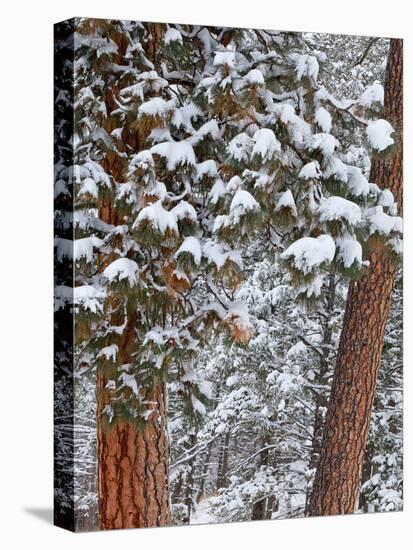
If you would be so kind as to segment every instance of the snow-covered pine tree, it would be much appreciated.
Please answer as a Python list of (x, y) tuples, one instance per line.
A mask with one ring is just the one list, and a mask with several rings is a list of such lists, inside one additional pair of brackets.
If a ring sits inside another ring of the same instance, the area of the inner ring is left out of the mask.
[[(361, 98), (340, 101), (317, 83), (322, 56), (312, 53), (300, 34), (221, 28), (80, 19), (75, 21), (75, 165), (67, 175), (75, 185), (75, 300), (78, 305), (76, 335), (79, 357), (96, 369), (98, 454), (99, 514), (101, 528), (161, 525), (168, 522), (168, 446), (166, 430), (166, 380), (175, 375), (177, 395), (198, 414), (204, 413), (202, 389), (197, 383), (195, 357), (214, 330), (225, 330), (234, 341), (246, 344), (252, 334), (245, 304), (234, 300), (236, 289), (242, 279), (242, 254), (253, 237), (264, 239), (263, 254), (279, 255), (299, 295), (308, 300), (317, 300), (332, 268), (351, 278), (362, 271), (362, 242), (384, 218), (389, 229), (386, 239), (394, 248), (402, 225), (391, 206), (389, 193), (369, 184), (359, 168), (346, 162), (346, 147), (336, 137), (344, 126), (365, 128), (372, 146), (382, 151), (392, 144), (392, 128), (385, 120), (371, 120), (382, 100), (382, 89), (376, 85)], [(57, 238), (57, 257), (70, 259), (70, 243)]]

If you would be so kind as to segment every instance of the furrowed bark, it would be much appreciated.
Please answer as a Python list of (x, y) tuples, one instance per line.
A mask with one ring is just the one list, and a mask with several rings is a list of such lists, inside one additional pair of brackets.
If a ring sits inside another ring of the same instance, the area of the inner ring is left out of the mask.
[(139, 428), (131, 422), (118, 421), (111, 427), (103, 427), (100, 421), (98, 432), (98, 465), (99, 509), (100, 529), (148, 527), (167, 525), (169, 518), (168, 495), (168, 443), (165, 422), (165, 404), (164, 387), (158, 384), (148, 397), (153, 403), (153, 412), (143, 429)]
[[(396, 268), (389, 255), (378, 247), (368, 255), (369, 266), (361, 279), (350, 284), (335, 373), (327, 413), (322, 447), (311, 498), (309, 512), (310, 516), (353, 513), (356, 507), (375, 390)], [(393, 39), (391, 41), (386, 73), (384, 117), (392, 124), (396, 135), (396, 147), (390, 159), (374, 157), (369, 180), (392, 191), (401, 213), (402, 205), (402, 152), (403, 58), (403, 40)]]

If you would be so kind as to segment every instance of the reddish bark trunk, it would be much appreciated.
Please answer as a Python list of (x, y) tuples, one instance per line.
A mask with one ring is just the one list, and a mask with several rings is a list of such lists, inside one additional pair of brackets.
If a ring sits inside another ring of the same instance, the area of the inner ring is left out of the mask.
[(118, 421), (112, 426), (102, 426), (102, 420), (98, 431), (98, 466), (99, 510), (100, 529), (149, 527), (167, 525), (169, 519), (168, 496), (168, 445), (165, 421), (165, 403), (164, 386), (158, 385), (153, 389), (148, 397), (152, 402), (154, 411), (144, 427), (140, 428), (128, 421)]
[[(323, 442), (308, 513), (312, 516), (353, 513), (356, 506), (376, 384), (384, 338), (385, 327), (391, 300), (395, 269), (390, 257), (377, 247), (368, 257), (370, 264), (363, 277), (350, 285), (336, 366), (326, 419)], [(382, 187), (390, 188), (401, 210), (402, 202), (402, 116), (403, 94), (402, 88), (403, 56), (402, 40), (391, 40), (386, 76), (384, 117), (391, 122), (397, 133), (397, 143), (391, 159), (373, 158), (370, 180)]]

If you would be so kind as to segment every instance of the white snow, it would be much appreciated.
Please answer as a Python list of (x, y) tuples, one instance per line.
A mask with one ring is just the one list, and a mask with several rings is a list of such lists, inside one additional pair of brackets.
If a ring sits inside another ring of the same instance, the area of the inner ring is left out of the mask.
[(382, 118), (377, 120), (371, 121), (369, 122), (366, 130), (369, 142), (373, 149), (375, 149), (378, 151), (384, 151), (388, 147), (394, 144), (394, 140), (391, 136), (394, 130), (390, 123)]
[(102, 307), (102, 302), (106, 294), (104, 289), (99, 288), (89, 285), (81, 285), (83, 286), (73, 287), (73, 293), (74, 301), (75, 305), (81, 305), (85, 309), (87, 309), (94, 313), (101, 311)]
[(195, 411), (196, 411), (202, 416), (206, 414), (206, 409), (204, 404), (193, 394), (191, 394), (191, 399), (192, 405)]
[(164, 88), (168, 85), (168, 81), (161, 77), (154, 69), (150, 71), (146, 71), (141, 73), (136, 76), (136, 79), (142, 83), (143, 87), (143, 91), (145, 92), (149, 90), (153, 92), (158, 93)]
[(286, 191), (282, 193), (279, 197), (277, 202), (276, 209), (279, 210), (282, 208), (290, 208), (297, 215), (297, 211), (295, 201), (293, 196), (291, 190), (286, 190)]
[(175, 100), (171, 100), (167, 101), (159, 97), (156, 97), (151, 99), (140, 105), (138, 111), (138, 115), (155, 116), (159, 116), (163, 117), (175, 109)]
[(326, 165), (323, 172), (323, 176), (326, 178), (335, 177), (333, 178), (343, 183), (348, 183), (348, 168), (346, 164), (339, 158), (334, 156), (327, 157)]
[(87, 193), (96, 198), (98, 197), (98, 187), (96, 183), (92, 178), (88, 177), (84, 179), (83, 178), (82, 184), (79, 191), (79, 195), (85, 194)]
[(338, 254), (337, 255), (337, 259), (342, 261), (345, 268), (350, 268), (355, 262), (359, 267), (362, 262), (362, 247), (360, 243), (355, 239), (351, 237), (347, 237), (343, 238), (337, 238), (336, 242)]
[(252, 327), (249, 316), (247, 304), (240, 302), (231, 302), (227, 304), (228, 310), (222, 321), (229, 321), (239, 329), (239, 330), (248, 332), (252, 331)]
[(308, 298), (315, 297), (319, 297), (321, 294), (322, 287), (324, 283), (324, 275), (317, 274), (310, 282), (307, 282), (298, 287), (298, 293), (305, 293)]
[(138, 280), (137, 273), (138, 275), (139, 270), (138, 266), (136, 262), (128, 258), (119, 258), (107, 266), (103, 272), (103, 275), (109, 282), (127, 280), (130, 286), (133, 286), (137, 284)]
[(364, 196), (368, 195), (370, 189), (369, 182), (363, 174), (360, 168), (353, 166), (346, 166), (347, 176), (347, 185), (349, 189), (354, 196)]
[(122, 183), (117, 185), (116, 190), (116, 200), (119, 201), (124, 201), (129, 204), (132, 204), (136, 199), (132, 183), (128, 182), (126, 183)]
[(109, 134), (112, 136), (116, 138), (117, 139), (121, 139), (122, 134), (123, 130), (123, 127), (118, 127), (120, 128), (116, 128)]
[(101, 349), (97, 355), (97, 358), (104, 358), (108, 361), (116, 362), (117, 354), (119, 350), (118, 346), (116, 344), (112, 344), (110, 345), (105, 347)]
[(307, 347), (305, 343), (301, 341), (300, 341), (296, 343), (287, 351), (286, 358), (289, 359), (296, 359), (297, 357), (298, 356), (308, 352), (308, 351)]
[(189, 235), (183, 242), (177, 251), (174, 257), (178, 257), (182, 253), (190, 253), (193, 257), (196, 265), (200, 265), (202, 252), (201, 251), (201, 246), (199, 240), (195, 237)]
[(380, 83), (376, 83), (367, 87), (359, 97), (358, 102), (361, 106), (366, 107), (371, 107), (373, 103), (377, 102), (383, 106), (384, 100), (384, 88)]
[(201, 126), (198, 130), (196, 134), (202, 137), (209, 136), (213, 139), (218, 139), (220, 136), (220, 132), (219, 127), (216, 121), (214, 120), (210, 120)]
[(74, 240), (73, 243), (74, 258), (76, 262), (81, 259), (85, 259), (89, 263), (93, 261), (94, 256), (93, 252), (94, 248), (99, 248), (103, 243), (104, 241), (94, 236)]
[(195, 505), (192, 513), (190, 519), (190, 525), (197, 525), (215, 523), (220, 521), (220, 519), (214, 516), (212, 510), (212, 502), (215, 497), (205, 498), (201, 499), (199, 503)]
[(70, 192), (67, 188), (67, 183), (65, 180), (61, 179), (57, 179), (55, 182), (54, 187), (54, 198), (56, 198), (61, 195), (70, 195)]
[(148, 150), (144, 150), (134, 155), (130, 163), (130, 168), (137, 167), (145, 171), (154, 166), (154, 161), (151, 152)]
[(229, 387), (236, 385), (239, 380), (239, 378), (238, 374), (236, 374), (228, 377), (226, 381), (226, 385)]
[(249, 71), (245, 77), (245, 79), (249, 85), (264, 85), (265, 83), (264, 77), (261, 71), (257, 69), (253, 69)]
[(196, 223), (197, 221), (197, 216), (194, 207), (189, 203), (185, 201), (180, 201), (173, 209), (169, 211), (163, 208), (161, 199), (158, 202), (152, 203), (140, 211), (133, 225), (133, 229), (137, 227), (145, 220), (149, 222), (154, 229), (159, 231), (161, 234), (165, 234), (167, 230), (177, 234), (179, 233), (177, 221), (179, 220), (188, 219)]
[(287, 103), (280, 103), (282, 104), (277, 104), (273, 106), (274, 113), (277, 113), (283, 123), (287, 125), (287, 124), (294, 123), (296, 119), (297, 115), (295, 113), (295, 109), (291, 104)]
[(295, 267), (299, 270), (306, 274), (310, 273), (314, 268), (319, 266), (324, 263), (329, 263), (333, 260), (335, 253), (335, 243), (331, 236), (327, 235), (320, 235), (318, 238), (306, 237), (299, 239), (290, 245), (281, 255), (282, 259), (294, 258)]
[(321, 177), (321, 173), (319, 163), (316, 161), (312, 161), (303, 166), (304, 167), (300, 170), (299, 177), (299, 178), (306, 179), (318, 179)]
[(161, 234), (165, 234), (168, 229), (172, 232), (178, 234), (178, 229), (176, 216), (170, 211), (163, 208), (161, 199), (158, 201), (147, 206), (140, 211), (133, 225), (133, 228), (137, 228), (142, 221), (148, 221), (154, 229), (158, 230)]
[(192, 102), (190, 102), (174, 110), (171, 122), (177, 128), (183, 128), (193, 132), (192, 121), (200, 117), (202, 113), (200, 109)]
[(214, 160), (210, 159), (203, 162), (199, 163), (196, 165), (197, 179), (198, 180), (205, 176), (212, 177), (210, 178), (217, 176), (218, 174), (216, 162)]
[(57, 261), (61, 262), (66, 258), (78, 261), (84, 259), (89, 263), (93, 261), (94, 255), (94, 248), (98, 248), (103, 244), (102, 240), (94, 236), (78, 239), (73, 241), (69, 239), (55, 238), (56, 256)]
[(226, 189), (225, 184), (221, 178), (218, 178), (215, 182), (210, 191), (209, 190), (208, 198), (211, 203), (215, 205), (221, 197), (225, 195), (226, 191)]
[(230, 156), (239, 162), (242, 162), (247, 160), (253, 143), (250, 137), (246, 133), (242, 132), (233, 138), (228, 145), (227, 149)]
[(330, 132), (332, 124), (332, 119), (330, 114), (328, 110), (327, 111), (324, 107), (320, 107), (316, 110), (315, 115), (315, 121), (322, 131), (328, 133)]
[(80, 184), (82, 179), (89, 177), (93, 179), (96, 183), (105, 185), (110, 188), (111, 184), (109, 176), (105, 172), (103, 168), (97, 163), (89, 159), (89, 160), (82, 165), (73, 165), (69, 170), (69, 175), (73, 182)]
[(327, 160), (326, 166), (323, 172), (323, 176), (326, 178), (334, 177), (334, 179), (346, 184), (351, 194), (355, 196), (365, 196), (369, 193), (370, 189), (369, 183), (359, 167), (347, 165), (340, 159), (334, 156), (330, 156)]
[(280, 142), (276, 138), (274, 132), (270, 129), (265, 128), (256, 131), (253, 137), (254, 146), (252, 151), (253, 155), (257, 155), (261, 156), (263, 160), (270, 160), (273, 156), (275, 152), (281, 152), (281, 146)]
[(214, 263), (219, 271), (227, 261), (231, 261), (236, 264), (242, 269), (242, 260), (239, 251), (225, 249), (222, 245), (213, 241), (207, 241), (203, 246), (203, 253), (205, 257), (209, 263)]
[(213, 62), (215, 66), (220, 66), (225, 65), (231, 68), (235, 67), (234, 66), (235, 56), (235, 52), (226, 51), (224, 52), (217, 52), (215, 53), (214, 62)]
[(196, 165), (196, 160), (195, 155), (191, 144), (187, 141), (182, 141), (180, 142), (166, 142), (155, 145), (150, 150), (151, 154), (156, 154), (166, 159), (167, 163), (167, 167), (169, 171), (175, 170), (178, 165)]
[(242, 187), (242, 182), (241, 178), (237, 175), (234, 175), (228, 182), (226, 188), (226, 192), (229, 194), (235, 194), (237, 190), (241, 187)]
[(355, 203), (338, 196), (333, 196), (322, 200), (318, 208), (318, 212), (321, 222), (343, 219), (352, 225), (356, 225), (360, 223), (361, 219), (361, 208)]
[(295, 58), (296, 67), (295, 69), (298, 82), (304, 77), (308, 77), (314, 85), (316, 83), (319, 71), (319, 65), (316, 57), (308, 54), (301, 55), (296, 55)]
[(105, 297), (105, 290), (103, 289), (94, 287), (90, 285), (84, 285), (76, 287), (71, 287), (63, 285), (55, 286), (54, 293), (54, 301), (55, 311), (65, 307), (67, 305), (81, 306), (83, 309), (91, 311), (93, 313), (102, 312), (103, 300)]
[(163, 39), (165, 44), (169, 44), (172, 42), (174, 42), (182, 44), (183, 41), (181, 33), (176, 29), (174, 28), (168, 28), (165, 34)]
[(144, 339), (143, 344), (145, 345), (149, 342), (151, 342), (160, 347), (161, 346), (165, 343), (164, 334), (162, 328), (158, 326), (156, 326), (151, 330), (146, 333)]
[(225, 225), (233, 225), (239, 222), (240, 217), (250, 211), (258, 210), (260, 209), (260, 205), (248, 191), (242, 189), (238, 189), (233, 198), (230, 205), (230, 214)]
[(191, 204), (186, 201), (181, 201), (169, 212), (174, 216), (175, 216), (177, 220), (184, 220), (184, 219), (193, 221), (195, 224), (197, 221), (197, 214), (195, 208)]
[(162, 201), (167, 195), (168, 193), (166, 187), (164, 183), (160, 181), (156, 181), (153, 187), (152, 187), (146, 191), (145, 190), (145, 195), (149, 196), (148, 195), (156, 197)]
[(130, 388), (135, 395), (139, 396), (139, 392), (137, 383), (134, 375), (132, 375), (126, 372), (123, 372), (119, 377), (122, 383), (126, 386)]
[(382, 206), (378, 206), (372, 210), (375, 212), (369, 216), (370, 228), (370, 235), (376, 232), (384, 235), (388, 235), (392, 232), (396, 232), (403, 233), (403, 225), (402, 218), (398, 216), (390, 216), (384, 212)]
[(403, 252), (403, 240), (396, 236), (390, 239), (389, 238), (388, 244), (396, 254), (401, 255)]
[(394, 204), (394, 197), (392, 192), (388, 189), (385, 189), (380, 192), (378, 201), (378, 205), (380, 205), (384, 207), (391, 208)]
[(229, 219), (229, 216), (223, 215), (217, 215), (215, 219), (213, 226), (213, 233), (217, 232), (223, 227), (230, 225)]
[(198, 384), (199, 389), (201, 393), (209, 399), (212, 399), (213, 395), (213, 384), (210, 382), (206, 380), (201, 380)]
[(310, 148), (314, 150), (317, 149), (321, 151), (324, 155), (329, 156), (333, 154), (336, 146), (336, 141), (335, 137), (328, 133), (318, 133), (313, 135), (310, 144)]
[(56, 257), (57, 261), (62, 262), (66, 258), (73, 259), (73, 255), (74, 241), (69, 239), (56, 238), (54, 244), (56, 248)]

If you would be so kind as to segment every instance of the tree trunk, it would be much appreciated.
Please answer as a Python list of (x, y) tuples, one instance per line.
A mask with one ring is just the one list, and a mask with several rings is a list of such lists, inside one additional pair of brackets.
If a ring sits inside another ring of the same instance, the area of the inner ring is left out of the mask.
[[(190, 523), (191, 515), (193, 507), (194, 478), (194, 470), (196, 459), (195, 455), (189, 462), (188, 466), (188, 470), (186, 478), (185, 500), (185, 504), (187, 508), (187, 513), (188, 523)], [(189, 448), (193, 448), (196, 444), (196, 433), (191, 433), (189, 440)]]
[[(377, 378), (384, 338), (385, 327), (390, 305), (395, 271), (395, 267), (389, 256), (377, 247), (368, 257), (370, 264), (362, 278), (350, 285), (335, 371), (326, 419), (323, 443), (314, 483), (309, 512), (311, 516), (353, 513), (356, 506)], [(402, 114), (403, 96), (402, 87), (403, 53), (402, 40), (391, 39), (386, 75), (384, 117), (395, 127), (397, 144), (391, 159), (373, 158), (370, 180), (382, 187), (390, 187), (401, 210), (402, 203)]]
[[(318, 462), (322, 443), (324, 427), (324, 411), (328, 404), (328, 394), (325, 389), (320, 389), (327, 384), (326, 378), (329, 372), (330, 360), (329, 358), (332, 341), (332, 327), (330, 323), (330, 318), (334, 311), (336, 294), (336, 281), (335, 272), (329, 274), (329, 281), (326, 293), (325, 316), (322, 321), (323, 327), (323, 336), (321, 354), (319, 357), (319, 369), (315, 381), (319, 388), (316, 393), (313, 427), (313, 432), (309, 465), (310, 470), (316, 469)], [(308, 515), (311, 492), (311, 484), (307, 489), (304, 515)]]
[(221, 447), (219, 461), (218, 465), (217, 480), (217, 489), (223, 488), (227, 486), (228, 456), (228, 449), (230, 438), (230, 432), (227, 432), (224, 439), (223, 446)]
[[(266, 518), (266, 509), (268, 497), (262, 497), (253, 504), (251, 516), (251, 520), (261, 520)], [(265, 447), (268, 445), (268, 439), (264, 438), (261, 443), (261, 444), (264, 449), (260, 454), (259, 467), (266, 466), (268, 465), (269, 453), (269, 449)]]
[[(152, 410), (146, 421), (139, 424), (128, 418), (117, 418), (110, 422), (104, 408), (112, 403), (113, 396), (108, 383), (111, 376), (98, 366), (97, 371), (97, 448), (99, 525), (100, 529), (132, 528), (168, 525), (169, 515), (168, 486), (169, 446), (167, 431), (166, 393), (165, 384), (159, 383), (152, 388), (148, 388), (143, 398)], [(121, 365), (131, 363), (131, 354), (136, 338), (136, 325), (139, 321), (137, 313), (133, 311), (128, 313), (128, 317), (119, 346), (118, 360)], [(122, 320), (113, 318), (114, 325), (120, 325)]]
[[(332, 342), (332, 328), (330, 322), (330, 317), (334, 311), (336, 292), (336, 286), (335, 273), (329, 274), (329, 282), (327, 290), (325, 313), (328, 318), (324, 318), (323, 323), (323, 337), (321, 354), (319, 358), (319, 369), (315, 381), (318, 386), (323, 386), (327, 383), (326, 379), (329, 369), (329, 359), (330, 349)], [(322, 440), (324, 422), (322, 410), (328, 403), (328, 397), (325, 391), (321, 390), (317, 396), (315, 406), (315, 413), (313, 429), (312, 448), (310, 462), (310, 469), (314, 468), (317, 466)]]
[[(165, 422), (165, 403), (164, 386), (158, 385), (148, 395), (154, 411), (143, 428), (136, 426), (133, 422), (117, 420), (112, 427), (103, 422), (102, 415), (98, 420), (98, 488), (100, 529), (148, 527), (167, 525), (169, 517), (168, 498), (168, 443)], [(98, 379), (99, 386), (105, 381), (101, 375)], [(104, 388), (100, 387), (101, 395), (104, 394)]]
[(206, 478), (209, 470), (210, 465), (210, 461), (213, 447), (213, 441), (208, 445), (208, 450), (205, 456), (204, 460), (204, 464), (202, 470), (200, 483), (197, 491), (195, 500), (198, 504), (200, 500), (204, 495), (206, 482)]

